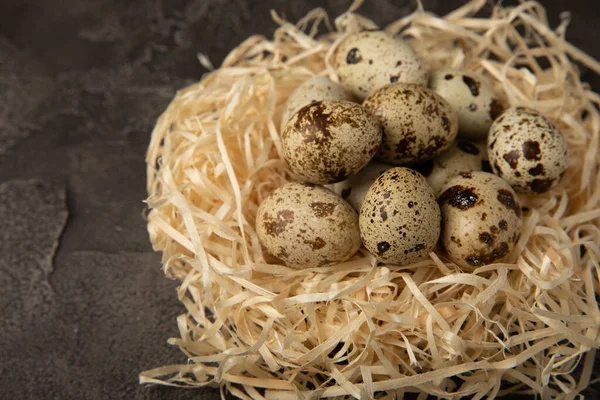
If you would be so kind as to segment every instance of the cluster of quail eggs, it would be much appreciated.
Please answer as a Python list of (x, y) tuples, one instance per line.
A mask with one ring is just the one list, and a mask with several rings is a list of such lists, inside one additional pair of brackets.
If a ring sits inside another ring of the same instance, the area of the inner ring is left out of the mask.
[(504, 109), (501, 101), (484, 77), (472, 71), (452, 69), (428, 70), (407, 42), (380, 31), (368, 31), (350, 35), (339, 44), (332, 59), (340, 84), (324, 77), (313, 77), (297, 88), (288, 98), (282, 117), (281, 145), (283, 158), (294, 181), (279, 188), (259, 205), (256, 228), (260, 242), (268, 253), (290, 267), (309, 268), (342, 262), (352, 257), (362, 246), (382, 263), (406, 266), (426, 258), (438, 245), (455, 264), (468, 269), (502, 261), (510, 254), (519, 238), (522, 225), (522, 213), (517, 193), (544, 193), (559, 184), (568, 164), (566, 143), (558, 129), (538, 111), (521, 107)]

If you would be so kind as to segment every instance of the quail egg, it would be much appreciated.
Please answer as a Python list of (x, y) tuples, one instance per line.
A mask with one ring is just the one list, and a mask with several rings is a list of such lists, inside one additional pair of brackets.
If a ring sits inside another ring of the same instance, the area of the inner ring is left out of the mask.
[(357, 214), (348, 203), (332, 192), (319, 186), (294, 182), (285, 185), (277, 189), (259, 205), (256, 220), (256, 228), (259, 241), (270, 254), (278, 258), (286, 265), (297, 269), (316, 267), (345, 261), (357, 252), (361, 245)]
[(503, 107), (492, 86), (485, 81), (483, 77), (474, 72), (464, 70), (448, 69), (442, 69), (432, 73), (429, 82), (430, 88), (449, 102), (457, 114), (459, 126), (459, 137), (474, 139), (486, 139), (491, 123), (501, 114)]
[(341, 83), (358, 98), (362, 100), (373, 91), (387, 84), (398, 82), (419, 84), (423, 86), (427, 85), (428, 73), (415, 52), (406, 41), (392, 36), (382, 31), (365, 31), (350, 35), (340, 43), (339, 47), (335, 50), (332, 63)]
[(456, 114), (447, 101), (428, 88), (410, 84), (393, 84), (382, 87), (370, 95), (363, 103), (364, 107), (372, 114), (378, 118), (383, 128), (382, 144), (376, 157), (385, 162), (397, 165), (401, 165), (420, 162), (434, 158), (450, 147), (456, 137), (458, 128), (458, 122)]
[(365, 196), (370, 187), (380, 174), (395, 166), (383, 163), (373, 160), (358, 173), (341, 182), (331, 185), (331, 190), (340, 195), (356, 210), (359, 211)]
[(514, 191), (504, 180), (493, 174), (479, 171), (460, 174), (451, 179), (442, 189), (438, 199), (443, 217), (441, 241), (450, 259), (458, 265), (465, 268), (470, 269), (493, 263), (500, 262), (506, 258), (513, 249), (519, 238), (522, 226), (522, 213), (518, 198)]
[(400, 167), (395, 167), (385, 172), (377, 178), (366, 194), (359, 215), (359, 224), (361, 237), (365, 248), (380, 261), (391, 264), (404, 265), (416, 262), (426, 257), (436, 245), (440, 234), (440, 210), (433, 191), (422, 175), (411, 169)]
[(493, 172), (508, 182), (516, 191), (524, 193), (543, 193), (558, 185), (568, 166), (568, 159), (567, 146), (563, 136), (551, 121), (535, 110), (521, 107), (507, 109), (491, 126), (488, 141), (488, 155)]
[(416, 170), (426, 177), (427, 181), (437, 194), (444, 185), (453, 177), (462, 172), (481, 171), (491, 172), (487, 156), (486, 146), (482, 144), (462, 139), (457, 139), (449, 149), (433, 160), (431, 160), (411, 166)]
[(325, 100), (309, 104), (303, 107), (292, 116), (286, 125), (281, 137), (283, 157), (296, 180), (317, 184), (323, 184), (339, 182), (357, 173), (364, 168), (378, 150), (381, 141), (382, 131), (379, 122), (360, 105), (347, 101), (329, 101)]

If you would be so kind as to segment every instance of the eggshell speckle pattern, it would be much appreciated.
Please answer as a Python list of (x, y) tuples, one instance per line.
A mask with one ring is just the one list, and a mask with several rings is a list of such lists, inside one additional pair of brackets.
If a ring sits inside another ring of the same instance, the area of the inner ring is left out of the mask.
[(453, 178), (444, 186), (438, 199), (441, 209), (443, 221), (441, 239), (450, 259), (458, 265), (467, 269), (473, 269), (488, 264), (500, 262), (512, 251), (519, 238), (522, 225), (522, 212), (517, 196), (510, 186), (502, 179), (493, 174), (479, 171), (462, 174)]
[(382, 163), (375, 160), (372, 160), (366, 167), (357, 174), (341, 182), (331, 185), (331, 190), (340, 195), (356, 210), (359, 211), (368, 190), (375, 180), (383, 173), (389, 169), (394, 167), (393, 165)]
[(427, 86), (428, 73), (414, 51), (406, 41), (393, 37), (382, 31), (366, 31), (353, 34), (343, 40), (335, 52), (332, 62), (342, 84), (358, 98), (362, 100), (371, 92), (387, 84), (398, 82), (405, 83), (411, 83)]
[(324, 100), (351, 100), (349, 95), (345, 92), (342, 86), (325, 77), (316, 76), (307, 80), (293, 91), (288, 98), (282, 116), (282, 124), (284, 125), (294, 113), (304, 106), (311, 103)]
[(426, 257), (436, 245), (440, 234), (440, 209), (436, 201), (435, 195), (423, 176), (411, 169), (399, 167), (395, 167), (387, 171), (378, 177), (367, 193), (361, 208), (359, 218), (360, 232), (364, 247), (380, 261), (391, 264), (404, 265), (416, 262)]
[(457, 113), (459, 125), (459, 137), (474, 139), (486, 139), (491, 124), (504, 110), (501, 102), (496, 95), (492, 86), (487, 83), (479, 74), (470, 71), (451, 69), (442, 69), (432, 73), (429, 82), (430, 88), (447, 100)]
[(359, 172), (371, 159), (378, 150), (381, 140), (382, 132), (381, 127), (376, 118), (371, 115), (360, 105), (347, 101), (320, 101), (303, 107), (292, 116), (286, 125), (281, 137), (283, 158), (297, 180), (318, 184), (323, 184), (339, 182)]
[(440, 189), (452, 178), (462, 172), (481, 171), (492, 172), (487, 157), (486, 145), (462, 139), (457, 139), (449, 149), (433, 160), (429, 160), (419, 164), (413, 165), (413, 168), (425, 176), (428, 182), (436, 194), (439, 193)]
[(491, 126), (488, 141), (488, 154), (491, 166), (494, 172), (508, 182), (516, 191), (524, 193), (543, 193), (558, 185), (568, 165), (567, 145), (560, 131), (545, 117), (540, 113), (529, 108), (517, 107), (508, 109)]
[(375, 92), (366, 99), (363, 104), (365, 108), (379, 119), (383, 128), (382, 144), (376, 157), (385, 162), (397, 165), (401, 165), (425, 161), (434, 158), (450, 147), (456, 137), (458, 128), (458, 122), (456, 114), (447, 101), (431, 90), (421, 86), (406, 84), (395, 84), (385, 86)]
[(274, 191), (271, 195), (261, 203), (257, 212), (256, 229), (260, 242), (270, 254), (278, 258), (286, 265), (297, 269), (316, 267), (345, 261), (357, 252), (361, 245), (357, 214), (348, 203), (327, 189), (313, 185), (297, 183), (289, 183)]

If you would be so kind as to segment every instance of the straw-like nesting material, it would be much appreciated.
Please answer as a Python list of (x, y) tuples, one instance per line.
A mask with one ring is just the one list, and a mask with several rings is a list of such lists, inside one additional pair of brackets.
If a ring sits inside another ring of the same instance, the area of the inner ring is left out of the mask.
[[(571, 398), (588, 386), (599, 336), (600, 312), (597, 302), (600, 249), (600, 179), (599, 168), (600, 96), (581, 83), (572, 59), (599, 73), (600, 64), (563, 40), (569, 16), (554, 30), (549, 27), (543, 7), (530, 1), (513, 8), (496, 7), (485, 17), (474, 17), (486, 2), (474, 0), (442, 18), (421, 10), (388, 26), (385, 30), (408, 39), (430, 68), (450, 66), (479, 71), (488, 77), (510, 106), (525, 105), (540, 110), (557, 124), (569, 142), (570, 166), (562, 184), (550, 193), (520, 200), (526, 208), (523, 234), (508, 262), (483, 267), (466, 274), (439, 253), (413, 266), (378, 265), (364, 250), (349, 262), (323, 268), (296, 270), (268, 263), (259, 244), (254, 227), (256, 208), (267, 195), (288, 180), (280, 154), (279, 125), (284, 101), (293, 89), (314, 74), (337, 78), (329, 63), (332, 51), (349, 32), (375, 28), (375, 23), (349, 11), (336, 19), (332, 29), (323, 10), (316, 9), (295, 25), (273, 16), (280, 25), (272, 39), (254, 35), (232, 51), (220, 67), (197, 83), (180, 91), (156, 125), (148, 152), (149, 232), (155, 249), (162, 252), (165, 273), (182, 281), (177, 295), (188, 311), (177, 319), (181, 337), (169, 340), (189, 357), (188, 365), (166, 366), (142, 373), (140, 382), (188, 386), (217, 385), (243, 399), (298, 399), (342, 397), (395, 399), (410, 391), (455, 398), (475, 393), (475, 399), (513, 393), (538, 393), (544, 398)], [(332, 31), (318, 37), (318, 26)]]

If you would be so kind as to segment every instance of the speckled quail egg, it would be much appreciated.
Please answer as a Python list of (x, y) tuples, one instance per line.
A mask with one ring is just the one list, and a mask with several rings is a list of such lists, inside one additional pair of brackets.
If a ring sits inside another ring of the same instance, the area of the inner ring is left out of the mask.
[(425, 161), (434, 158), (450, 147), (456, 137), (458, 128), (458, 122), (456, 114), (447, 101), (431, 90), (424, 87), (410, 84), (394, 84), (385, 86), (371, 94), (363, 103), (364, 107), (379, 119), (383, 127), (383, 134), (382, 143), (377, 155), (378, 159), (391, 164), (401, 165)]
[(358, 33), (352, 34), (342, 41), (335, 51), (332, 62), (341, 83), (359, 99), (363, 99), (371, 92), (387, 84), (397, 82), (427, 85), (428, 73), (418, 56), (406, 41), (394, 37), (382, 31), (365, 31)]
[(511, 187), (502, 179), (490, 173), (478, 171), (474, 172), (463, 173), (451, 179), (442, 189), (438, 199), (443, 217), (441, 241), (450, 259), (459, 266), (469, 269), (492, 263), (501, 262), (513, 249), (518, 240), (522, 226), (522, 212), (517, 196)]
[(462, 172), (481, 171), (492, 172), (487, 159), (486, 145), (462, 139), (457, 139), (449, 149), (433, 160), (431, 160), (411, 166), (416, 170), (426, 177), (427, 181), (437, 194), (444, 185), (453, 177)]
[(380, 174), (395, 166), (373, 160), (369, 164), (358, 173), (341, 182), (330, 185), (331, 190), (340, 195), (356, 210), (359, 211), (365, 196), (370, 187)]
[(492, 86), (486, 82), (484, 78), (475, 72), (452, 69), (442, 69), (431, 73), (429, 82), (430, 88), (447, 100), (457, 113), (459, 125), (459, 137), (474, 139), (486, 139), (491, 123), (503, 112), (503, 107)]
[(345, 261), (357, 252), (361, 245), (357, 214), (348, 203), (332, 192), (322, 187), (298, 183), (289, 183), (276, 190), (260, 204), (256, 219), (256, 228), (259, 241), (270, 254), (278, 258), (286, 265), (295, 268), (310, 268)]
[(286, 102), (282, 116), (282, 122), (283, 126), (296, 111), (308, 104), (324, 100), (351, 100), (350, 96), (346, 93), (343, 87), (326, 77), (316, 76), (307, 80), (293, 91), (289, 96)]
[(410, 264), (425, 258), (436, 245), (440, 234), (440, 210), (433, 191), (422, 175), (411, 169), (400, 167), (395, 167), (385, 172), (377, 178), (365, 196), (359, 215), (359, 222), (361, 238), (366, 249), (380, 261), (391, 264), (404, 265)]
[(302, 181), (317, 184), (323, 184), (339, 182), (357, 173), (364, 168), (378, 150), (381, 141), (382, 131), (379, 122), (360, 105), (347, 101), (329, 101), (325, 100), (310, 104), (303, 107), (292, 116), (286, 125), (281, 137), (283, 158), (296, 179)]
[(516, 191), (524, 193), (543, 193), (556, 186), (560, 181), (568, 166), (567, 145), (562, 135), (552, 122), (535, 110), (521, 107), (507, 109), (491, 126), (488, 141), (488, 156), (493, 172), (508, 182)]

